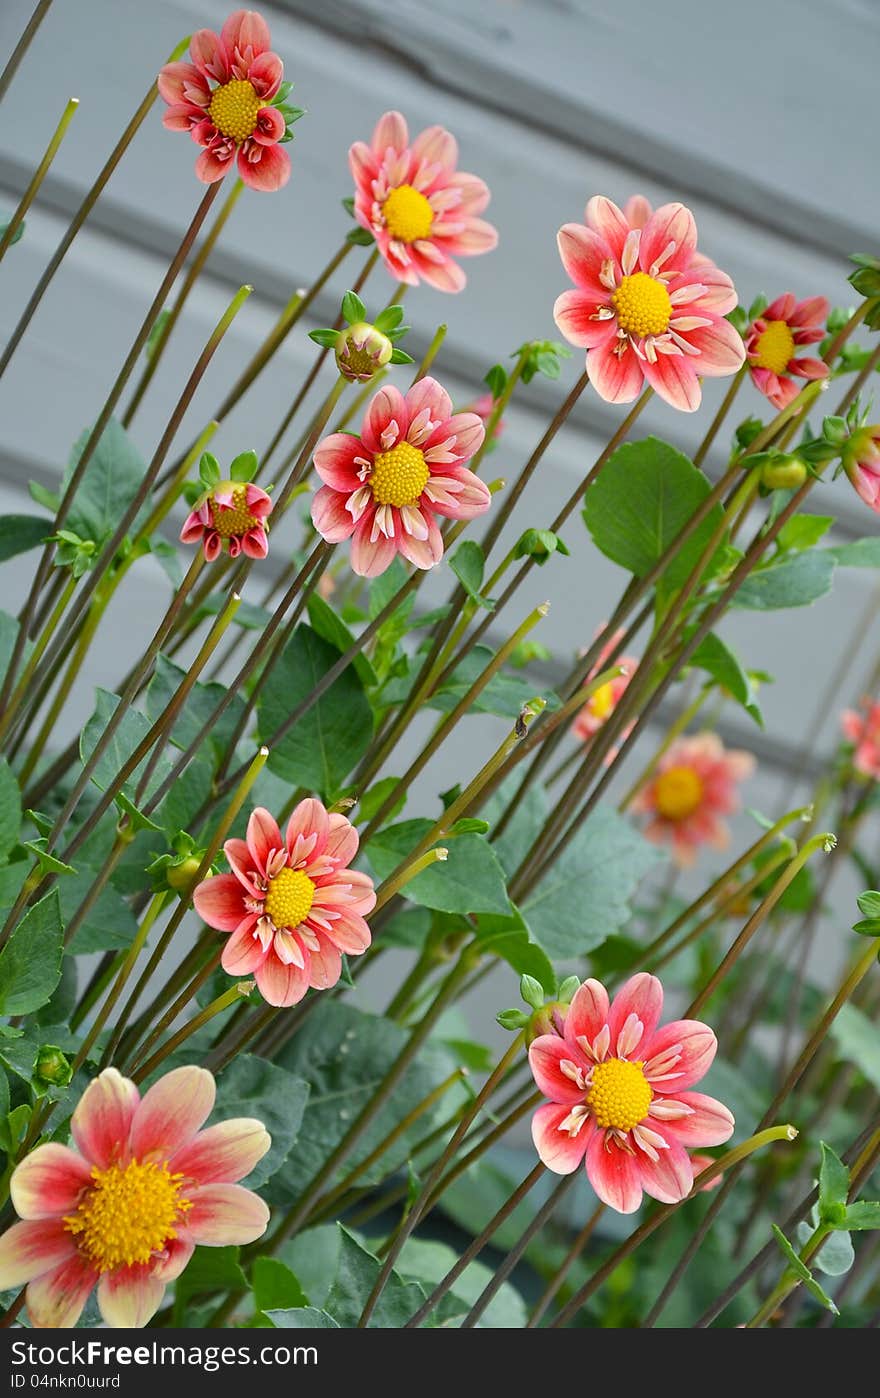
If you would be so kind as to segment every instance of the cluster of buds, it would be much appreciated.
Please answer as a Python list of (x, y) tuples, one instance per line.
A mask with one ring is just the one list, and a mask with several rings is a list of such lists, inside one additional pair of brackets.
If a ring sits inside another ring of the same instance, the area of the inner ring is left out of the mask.
[(410, 364), (413, 358), (395, 344), (410, 328), (402, 324), (403, 308), (399, 304), (386, 307), (371, 323), (367, 318), (367, 311), (363, 302), (355, 292), (348, 290), (342, 300), (341, 317), (346, 323), (345, 328), (326, 327), (310, 332), (310, 338), (322, 347), (334, 350), (337, 367), (341, 376), (350, 382), (369, 383), (387, 364)]
[(534, 977), (525, 973), (520, 980), (520, 993), (530, 1013), (514, 1008), (501, 1011), (496, 1017), (501, 1027), (511, 1031), (524, 1030), (526, 1047), (538, 1036), (548, 1034), (563, 1035), (564, 1025), (569, 1006), (581, 983), (579, 977), (575, 975), (565, 978), (558, 987), (553, 998), (548, 1000), (544, 986)]

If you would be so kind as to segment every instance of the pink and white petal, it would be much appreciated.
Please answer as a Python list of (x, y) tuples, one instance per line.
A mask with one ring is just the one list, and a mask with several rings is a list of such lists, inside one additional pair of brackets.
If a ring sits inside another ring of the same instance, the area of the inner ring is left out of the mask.
[(438, 291), (455, 295), (464, 289), (467, 279), (461, 267), (450, 257), (440, 251), (438, 245), (425, 241), (411, 245), (414, 267), (421, 279)]
[(316, 530), (327, 542), (334, 543), (342, 542), (351, 537), (357, 522), (346, 506), (348, 497), (326, 484), (316, 492), (311, 505), (311, 518)]
[(99, 1279), (97, 1297), (99, 1309), (106, 1324), (114, 1328), (143, 1329), (162, 1304), (166, 1284), (155, 1275), (151, 1266), (147, 1264), (124, 1268), (117, 1271), (103, 1273)]
[(205, 557), (208, 562), (213, 562), (222, 553), (223, 545), (220, 535), (215, 531), (209, 531), (205, 536), (203, 546)]
[(88, 1298), (98, 1280), (98, 1274), (78, 1253), (67, 1260), (29, 1283), (26, 1298), (28, 1318), (34, 1328), (71, 1328), (76, 1325)]
[(248, 56), (248, 49), (255, 58), (268, 50), (271, 44), (270, 32), (267, 23), (257, 11), (240, 9), (233, 12), (223, 24), (220, 37), (231, 59), (237, 51), (242, 58)]
[(324, 852), (338, 862), (338, 867), (343, 868), (350, 864), (357, 854), (359, 843), (358, 831), (351, 821), (339, 812), (330, 812), (329, 817), (329, 828), (326, 847)]
[(563, 1038), (551, 1033), (536, 1037), (529, 1047), (528, 1053), (530, 1070), (540, 1091), (554, 1103), (573, 1106), (584, 1102), (585, 1088), (577, 1083), (564, 1069), (562, 1065), (569, 1065), (569, 1071), (584, 1074), (589, 1066), (581, 1050)]
[(314, 452), (314, 463), (318, 474), (323, 482), (340, 492), (350, 493), (360, 488), (363, 483), (358, 474), (361, 467), (355, 459), (365, 457), (364, 447), (359, 438), (345, 433), (332, 433), (321, 440)]
[(631, 977), (616, 994), (609, 1010), (608, 1019), (612, 1055), (616, 1052), (619, 1035), (630, 1016), (634, 1015), (642, 1022), (643, 1030), (641, 1038), (633, 1044), (626, 1056), (640, 1059), (644, 1056), (642, 1051), (649, 1042), (659, 1022), (663, 1004), (663, 988), (658, 978), (642, 971)]
[(366, 143), (359, 141), (352, 144), (348, 153), (349, 168), (357, 186), (365, 191), (372, 199), (371, 185), (378, 172), (378, 162), (375, 154)]
[(314, 835), (316, 837), (308, 856), (309, 860), (316, 858), (325, 852), (330, 833), (330, 820), (327, 811), (322, 802), (314, 798), (304, 798), (294, 809), (288, 822), (285, 837), (285, 842), (288, 852), (293, 853), (300, 836), (305, 840)]
[(726, 1106), (712, 1097), (698, 1092), (679, 1092), (672, 1088), (670, 1100), (691, 1108), (691, 1114), (662, 1123), (658, 1129), (669, 1139), (675, 1139), (688, 1148), (713, 1146), (722, 1144), (729, 1140), (735, 1128), (734, 1117)]
[(333, 910), (338, 912), (338, 916), (332, 921), (330, 930), (327, 934), (340, 951), (349, 955), (360, 955), (371, 945), (371, 934), (368, 924), (361, 915), (346, 908)]
[(201, 71), (192, 63), (178, 61), (166, 65), (161, 69), (157, 79), (157, 86), (160, 95), (169, 106), (187, 105), (191, 107), (206, 108), (210, 103), (210, 88)]
[(232, 976), (238, 977), (252, 975), (266, 958), (267, 953), (255, 930), (259, 915), (253, 914), (244, 919), (225, 944), (221, 958), (222, 969)]
[(613, 403), (627, 403), (633, 401), (641, 391), (648, 366), (629, 348), (620, 356), (613, 352), (612, 343), (608, 342), (588, 351), (586, 362), (587, 375), (595, 390), (603, 400)]
[(0, 1236), (0, 1290), (7, 1290), (24, 1284), (66, 1262), (78, 1252), (73, 1237), (60, 1218), (29, 1220), (15, 1223)]
[(567, 1129), (560, 1129), (561, 1123), (569, 1116), (570, 1106), (551, 1103), (539, 1107), (532, 1118), (531, 1127), (533, 1143), (543, 1164), (556, 1174), (567, 1175), (572, 1173), (578, 1168), (595, 1133), (595, 1124), (592, 1118), (586, 1119), (577, 1134), (572, 1136)]
[(413, 141), (411, 149), (412, 156), (416, 162), (442, 166), (449, 170), (454, 170), (458, 159), (458, 145), (453, 135), (442, 126), (434, 125), (423, 130)]
[(152, 1271), (155, 1278), (167, 1285), (176, 1280), (182, 1273), (192, 1257), (195, 1247), (194, 1243), (184, 1232), (178, 1232), (178, 1237), (167, 1240), (162, 1254), (155, 1254), (151, 1262)]
[(619, 262), (623, 251), (623, 247), (632, 226), (627, 217), (617, 204), (605, 196), (597, 195), (590, 198), (586, 206), (585, 221), (589, 228), (603, 238)]
[(623, 1149), (608, 1132), (596, 1129), (588, 1142), (585, 1160), (586, 1173), (593, 1188), (600, 1200), (613, 1209), (623, 1214), (635, 1213), (641, 1205), (643, 1193), (639, 1163), (635, 1155)]
[(598, 303), (608, 298), (608, 288), (599, 280), (603, 264), (610, 260), (614, 262), (614, 254), (605, 239), (583, 225), (571, 223), (563, 225), (556, 236), (561, 259), (566, 272), (577, 287), (594, 295)]
[(270, 1004), (280, 1008), (292, 1006), (302, 1000), (309, 987), (308, 970), (291, 964), (283, 964), (276, 955), (270, 952), (255, 972), (258, 987), (265, 1000)]
[(705, 289), (687, 308), (693, 313), (702, 313), (708, 310), (719, 316), (727, 315), (737, 304), (737, 294), (731, 278), (707, 260), (701, 260), (698, 256), (684, 272), (670, 284), (670, 294), (681, 285), (700, 283)]
[(410, 419), (406, 401), (398, 389), (392, 385), (386, 385), (371, 398), (363, 421), (361, 434), (363, 446), (367, 448), (365, 455), (373, 455), (391, 449), (398, 441), (405, 438)]
[(75, 1212), (82, 1191), (92, 1183), (91, 1166), (80, 1154), (61, 1144), (50, 1142), (39, 1147), (24, 1158), (15, 1169), (10, 1180), (10, 1194), (12, 1204), (20, 1218), (29, 1220), (61, 1216)]
[(466, 172), (456, 171), (449, 179), (447, 187), (457, 190), (460, 195), (460, 202), (458, 206), (462, 213), (470, 215), (479, 215), (484, 212), (490, 201), (490, 192), (485, 182), (477, 176)]
[(688, 1196), (693, 1184), (693, 1170), (689, 1155), (682, 1145), (667, 1132), (659, 1130), (668, 1142), (668, 1148), (657, 1151), (658, 1158), (655, 1162), (643, 1151), (637, 1150), (636, 1159), (643, 1190), (661, 1203), (676, 1203)]
[(362, 517), (352, 536), (351, 567), (359, 576), (372, 577), (380, 575), (391, 565), (398, 552), (395, 541), (380, 533), (375, 540), (371, 539), (373, 523), (373, 511)]
[(245, 556), (255, 560), (264, 559), (268, 553), (268, 537), (265, 529), (260, 525), (249, 528), (241, 539), (241, 549)]
[(822, 326), (827, 319), (830, 311), (829, 301), (824, 297), (819, 296), (808, 298), (798, 303), (791, 314), (787, 319), (792, 328), (797, 327)]
[(267, 106), (260, 109), (257, 115), (257, 124), (250, 138), (260, 145), (273, 145), (278, 143), (285, 132), (285, 124), (283, 116), (277, 108)]
[[(453, 416), (453, 407), (448, 393), (437, 380), (430, 376), (426, 376), (408, 390), (405, 399), (408, 415), (408, 424), (410, 428), (415, 427), (416, 420), (425, 410), (430, 421), (443, 427), (442, 436), (451, 435), (447, 425)], [(435, 432), (433, 428), (425, 437), (420, 439), (417, 445), (428, 444)], [(406, 435), (408, 440), (415, 441), (409, 430)]]
[(669, 355), (661, 354), (653, 364), (647, 361), (643, 363), (644, 378), (657, 394), (673, 407), (684, 412), (695, 412), (701, 404), (701, 388), (695, 363), (702, 363), (685, 355)]
[(443, 538), (432, 516), (422, 509), (420, 514), (425, 523), (425, 537), (420, 538), (414, 533), (401, 528), (397, 540), (397, 546), (401, 555), (419, 569), (429, 570), (441, 561), (444, 551)]
[(253, 1242), (264, 1233), (269, 1219), (269, 1209), (256, 1194), (240, 1185), (232, 1183), (216, 1183), (196, 1190), (190, 1198), (193, 1206), (186, 1216), (186, 1230), (197, 1245), (218, 1246), (241, 1245)]
[(742, 364), (745, 356), (745, 349), (741, 336), (731, 323), (719, 317), (713, 325), (700, 327), (687, 331), (685, 338), (699, 353), (699, 359), (695, 361), (696, 370), (703, 376), (725, 376), (736, 372)]
[(208, 29), (201, 29), (191, 35), (189, 45), (190, 57), (199, 72), (222, 83), (228, 80), (229, 71), (225, 47), (217, 34)]
[[(445, 465), (467, 462), (481, 446), (485, 436), (485, 425), (483, 419), (475, 412), (464, 412), (455, 414), (436, 428), (431, 434), (424, 446), (425, 456), (429, 463), (440, 460)], [(443, 450), (444, 445), (451, 437), (452, 443)]]
[(275, 192), (285, 186), (289, 179), (291, 171), (290, 159), (286, 151), (279, 144), (261, 145), (255, 142), (246, 142), (238, 151), (237, 164), (240, 177), (247, 186), (258, 192)]
[(266, 874), (268, 860), (273, 853), (285, 848), (279, 827), (273, 816), (266, 808), (256, 807), (252, 811), (248, 821), (246, 836), (246, 843), (254, 860), (257, 871), (262, 875)]
[(270, 51), (259, 54), (249, 68), (247, 78), (260, 98), (265, 102), (270, 102), (277, 92), (283, 78), (283, 62), (276, 53)]
[(341, 954), (325, 934), (318, 934), (319, 950), (310, 950), (309, 983), (312, 988), (318, 990), (330, 989), (338, 983), (341, 973)]
[(371, 145), (374, 152), (380, 160), (390, 147), (396, 152), (404, 150), (408, 144), (408, 131), (407, 124), (403, 116), (394, 109), (383, 114), (377, 123), (372, 136)]
[(131, 1129), (130, 1140), (132, 1155), (139, 1159), (165, 1159), (196, 1135), (212, 1111), (216, 1093), (215, 1082), (211, 1073), (195, 1065), (188, 1065), (169, 1071), (148, 1089), (135, 1113)]
[[(701, 1079), (709, 1069), (717, 1051), (717, 1042), (714, 1032), (705, 1024), (692, 1020), (677, 1020), (662, 1026), (645, 1045), (645, 1075), (649, 1082), (655, 1083), (658, 1091), (679, 1097), (681, 1090), (688, 1088)], [(674, 1048), (678, 1051), (678, 1061), (667, 1068), (661, 1063)]]
[(198, 885), (193, 894), (194, 907), (199, 917), (209, 926), (219, 931), (232, 932), (238, 927), (246, 913), (244, 898), (248, 892), (235, 874), (218, 874), (210, 877)]
[(806, 356), (791, 359), (788, 366), (788, 372), (809, 380), (817, 380), (827, 378), (830, 372), (828, 365), (821, 360)]
[(560, 332), (568, 342), (580, 348), (593, 349), (606, 343), (616, 335), (617, 326), (614, 316), (603, 319), (596, 319), (596, 313), (601, 303), (593, 294), (577, 289), (573, 289), (562, 293), (556, 300), (553, 310), (554, 321)]
[(458, 519), (472, 519), (486, 512), (491, 505), (492, 495), (487, 485), (473, 472), (465, 467), (456, 465), (443, 468), (441, 476), (454, 481), (462, 487), (450, 493), (454, 503), (448, 504), (428, 502), (428, 508), (447, 517)]
[(623, 209), (624, 216), (630, 227), (640, 229), (645, 226), (653, 211), (652, 206), (646, 197), (641, 195), (633, 195), (627, 201)]
[[(345, 902), (341, 904), (337, 901), (333, 906), (337, 908), (343, 907), (345, 911), (353, 911), (364, 917), (371, 912), (376, 903), (376, 895), (372, 880), (363, 872), (351, 869), (347, 869), (334, 876), (334, 882), (344, 882), (349, 888)], [(321, 891), (316, 897), (316, 906), (322, 902), (324, 897), (323, 884), (318, 880)]]
[(195, 167), (197, 178), (208, 185), (223, 179), (230, 169), (230, 160), (228, 156), (221, 157), (212, 150), (204, 149), (197, 159)]
[(669, 203), (658, 208), (649, 218), (642, 231), (639, 256), (640, 267), (651, 275), (650, 268), (659, 262), (658, 270), (666, 273), (685, 268), (689, 265), (697, 243), (697, 231), (692, 212), (680, 203)]
[(575, 994), (569, 1006), (565, 1021), (565, 1037), (570, 1045), (576, 1045), (579, 1038), (584, 1037), (591, 1044), (606, 1023), (609, 1011), (609, 998), (604, 986), (597, 980), (590, 978), (583, 982)]
[(251, 1118), (233, 1118), (202, 1130), (194, 1138), (171, 1157), (168, 1167), (172, 1174), (180, 1173), (188, 1180), (195, 1180), (200, 1186), (215, 1183), (235, 1183), (247, 1176), (271, 1147), (271, 1139), (262, 1122)]
[(432, 232), (432, 236), (442, 239), (443, 247), (453, 256), (476, 256), (492, 251), (497, 246), (499, 239), (498, 231), (493, 225), (482, 219), (467, 218), (464, 228), (458, 228), (453, 232), (447, 232), (442, 221), (436, 224)]
[(71, 1132), (75, 1144), (84, 1157), (94, 1165), (104, 1169), (126, 1157), (131, 1126), (140, 1101), (140, 1094), (135, 1084), (111, 1067), (104, 1070), (89, 1084), (72, 1115)]

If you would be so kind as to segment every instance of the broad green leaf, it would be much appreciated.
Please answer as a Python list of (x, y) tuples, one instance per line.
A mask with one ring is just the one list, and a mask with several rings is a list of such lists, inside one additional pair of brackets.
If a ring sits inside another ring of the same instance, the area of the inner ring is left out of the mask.
[(457, 577), (469, 598), (480, 606), (492, 610), (493, 604), (481, 595), (485, 562), (483, 551), (479, 544), (474, 541), (467, 540), (461, 543), (449, 560), (450, 567)]
[[(479, 913), (509, 914), (510, 909), (501, 866), (495, 853), (484, 837), (476, 834), (467, 834), (440, 842), (448, 848), (448, 861), (432, 865), (406, 885), (405, 896), (411, 901), (443, 912), (464, 914)], [(371, 866), (379, 879), (386, 879), (431, 828), (432, 822), (425, 819), (414, 819), (383, 829), (371, 838), (367, 850)]]
[[(70, 945), (71, 951), (78, 955), (88, 953), (126, 948), (130, 945), (137, 930), (137, 921), (130, 905), (115, 887), (108, 884), (103, 889), (76, 932)], [(62, 916), (66, 924), (79, 907), (93, 885), (97, 871), (94, 867), (82, 867), (77, 873), (60, 881), (58, 888)]]
[(833, 583), (835, 560), (829, 550), (815, 550), (806, 552), (782, 555), (766, 567), (754, 572), (746, 578), (733, 598), (732, 605), (737, 608), (762, 611), (808, 606), (830, 591)]
[[(811, 1259), (811, 1266), (829, 1276), (843, 1276), (852, 1267), (855, 1255), (849, 1232), (841, 1230), (837, 1230), (828, 1235)], [(811, 1215), (812, 1222), (799, 1222), (796, 1231), (797, 1243), (802, 1250), (812, 1238), (817, 1221), (817, 1210), (812, 1210)]]
[(267, 1256), (256, 1258), (253, 1266), (252, 1281), (255, 1305), (257, 1309), (264, 1312), (270, 1310), (303, 1307), (308, 1305), (308, 1299), (294, 1273), (279, 1259)]
[(246, 1180), (248, 1187), (258, 1190), (280, 1169), (296, 1142), (309, 1094), (309, 1084), (279, 1065), (250, 1054), (236, 1056), (218, 1078), (215, 1114), (218, 1121), (239, 1117), (255, 1117), (263, 1122), (272, 1139), (270, 1150), (257, 1164)]
[(211, 1247), (196, 1247), (190, 1262), (175, 1284), (174, 1322), (178, 1325), (182, 1324), (186, 1305), (195, 1296), (206, 1295), (216, 1291), (247, 1290), (247, 1281), (239, 1263), (239, 1248), (235, 1246)]
[[(401, 1275), (419, 1282), (428, 1293), (448, 1274), (459, 1259), (459, 1253), (445, 1243), (412, 1236), (403, 1248), (397, 1266)], [(525, 1326), (527, 1312), (523, 1299), (510, 1283), (505, 1282), (492, 1300), (478, 1323), (479, 1327), (517, 1329)], [(465, 1311), (472, 1307), (493, 1277), (493, 1268), (476, 1259), (468, 1265), (454, 1283), (451, 1293), (462, 1302)]]
[(737, 702), (745, 709), (759, 726), (763, 727), (763, 718), (760, 708), (753, 698), (751, 684), (737, 656), (717, 634), (710, 632), (699, 645), (692, 658), (690, 663), (706, 672)]
[[(115, 782), (119, 772), (149, 731), (152, 725), (144, 715), (130, 707), (123, 717), (107, 748), (98, 761), (91, 778), (94, 784), (102, 791)], [(80, 740), (80, 755), (83, 763), (89, 758), (103, 735), (119, 703), (119, 697), (98, 687), (95, 692), (95, 710), (82, 732)], [(168, 760), (163, 756), (156, 765), (147, 788), (147, 794), (154, 790), (171, 770)], [(138, 783), (150, 756), (148, 753), (124, 784), (123, 789), (130, 798), (134, 798)]]
[(779, 549), (783, 551), (801, 551), (811, 548), (820, 540), (835, 521), (833, 517), (829, 517), (807, 514), (798, 514), (789, 519), (780, 531), (776, 541)]
[(293, 710), (314, 692), (320, 680), (339, 659), (339, 652), (307, 625), (300, 625), (261, 691), (258, 708), (261, 739), (270, 747), (269, 768), (293, 785), (302, 785), (322, 793), (325, 799), (334, 800), (343, 788), (345, 781), (366, 751), (372, 739), (373, 715), (355, 667), (349, 665), (281, 741), (273, 741), (273, 736)]
[[(584, 521), (599, 550), (612, 560), (639, 577), (648, 573), (686, 526), (711, 489), (708, 479), (686, 456), (658, 438), (649, 437), (643, 441), (625, 444), (616, 450), (585, 495)], [(672, 562), (663, 579), (664, 589), (679, 587), (699, 559), (723, 516), (720, 505), (715, 506)]]
[(325, 1311), (306, 1306), (293, 1309), (275, 1309), (265, 1312), (275, 1328), (306, 1329), (333, 1329), (340, 1328), (339, 1323)]
[[(67, 521), (67, 527), (84, 539), (90, 539), (100, 545), (113, 533), (137, 493), (146, 472), (146, 465), (124, 428), (116, 419), (111, 419), (104, 431), (90, 460), (77, 490)], [(92, 431), (87, 428), (74, 446), (69, 464), (64, 473), (63, 487), (67, 487)], [(134, 533), (140, 519), (145, 517), (151, 505), (148, 497), (132, 527)]]
[[(540, 695), (546, 699), (548, 712), (560, 707), (558, 697), (545, 686), (503, 669), (495, 674), (473, 703), (473, 712), (489, 713), (508, 718), (515, 718), (526, 703)], [(428, 706), (446, 712), (451, 711), (462, 699), (478, 677), (484, 672), (494, 653), (491, 649), (482, 645), (472, 647), (448, 680), (427, 701)], [(392, 703), (403, 702), (412, 687), (413, 675), (402, 680), (392, 681), (383, 692), (383, 702)]]
[[(316, 591), (310, 596), (307, 604), (310, 624), (315, 632), (332, 646), (341, 654), (347, 652), (355, 640), (354, 635), (334, 610)], [(378, 683), (378, 678), (366, 654), (362, 651), (357, 654), (352, 662), (364, 686), (370, 687)]]
[(847, 1207), (845, 1218), (845, 1225), (848, 1230), (858, 1231), (880, 1228), (880, 1202), (874, 1201), (859, 1201)]
[(44, 517), (11, 514), (0, 516), (0, 562), (35, 548), (45, 541), (51, 531), (51, 523)]
[[(337, 1271), (326, 1305), (327, 1311), (342, 1328), (355, 1328), (380, 1271), (382, 1264), (340, 1223), (340, 1247)], [(425, 1291), (417, 1284), (406, 1281), (393, 1270), (381, 1295), (369, 1324), (371, 1328), (401, 1329), (418, 1309), (425, 1298)]]
[(477, 918), (477, 939), (485, 952), (498, 956), (508, 964), (519, 976), (528, 975), (534, 977), (548, 995), (552, 995), (556, 987), (556, 976), (547, 954), (533, 939), (529, 929), (518, 911), (514, 907), (512, 916), (502, 916), (482, 914)]
[(880, 568), (880, 536), (875, 535), (830, 548), (826, 551), (840, 567)]
[(850, 1173), (849, 1169), (823, 1140), (820, 1144), (821, 1156), (821, 1163), (819, 1175), (819, 1197), (818, 1202), (821, 1222), (836, 1222), (836, 1211), (846, 1204)]
[(0, 954), (0, 1014), (11, 1016), (32, 1013), (49, 1000), (60, 980), (63, 945), (63, 929), (57, 888), (53, 890), (31, 908), (15, 930)]
[(22, 817), (20, 793), (18, 782), (5, 758), (0, 758), (0, 861), (4, 861), (19, 838)]
[(880, 1037), (874, 1024), (860, 1009), (848, 1002), (844, 1004), (830, 1026), (830, 1035), (834, 1039), (843, 1058), (857, 1066), (876, 1090), (880, 1091)]
[[(4, 611), (0, 611), (0, 682), (5, 678), (15, 645), (18, 633), (18, 623), (16, 619)], [(29, 657), (33, 648), (32, 643), (26, 643), (22, 660), (22, 664)]]
[[(179, 748), (185, 749), (202, 736), (218, 754), (224, 752), (240, 720), (244, 707), (244, 701), (236, 694), (219, 720), (213, 721), (214, 710), (226, 692), (226, 686), (218, 682), (195, 684), (171, 730), (170, 741)], [(146, 715), (151, 723), (156, 722), (167, 709), (188, 673), (161, 653), (157, 658), (154, 673), (147, 690), (144, 705)]]

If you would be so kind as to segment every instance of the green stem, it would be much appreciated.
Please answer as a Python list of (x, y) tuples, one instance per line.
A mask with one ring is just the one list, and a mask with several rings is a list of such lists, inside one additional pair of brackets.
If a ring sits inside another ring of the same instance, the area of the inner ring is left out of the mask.
[(217, 997), (206, 1007), (194, 1016), (153, 1053), (146, 1061), (133, 1068), (131, 1075), (133, 1081), (140, 1083), (149, 1077), (164, 1060), (168, 1057), (184, 1042), (215, 1017), (251, 994), (255, 986), (255, 981), (243, 981), (237, 983)]
[(10, 246), (53, 161), (73, 117), (79, 106), (79, 98), (70, 98), (53, 135), (40, 162), (0, 240), (0, 261)]
[(0, 77), (0, 102), (4, 98), (13, 78), (33, 39), (50, 8), (52, 0), (39, 0)]

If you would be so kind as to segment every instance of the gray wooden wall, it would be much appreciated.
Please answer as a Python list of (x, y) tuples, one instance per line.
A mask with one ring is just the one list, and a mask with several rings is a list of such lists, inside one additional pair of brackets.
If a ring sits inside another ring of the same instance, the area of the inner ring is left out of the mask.
[[(403, 110), (414, 130), (439, 121), (459, 137), (462, 165), (488, 179), (501, 240), (496, 254), (469, 261), (467, 293), (452, 299), (423, 288), (407, 297), (415, 347), (423, 347), (441, 319), (450, 329), (436, 370), (461, 402), (473, 395), (486, 368), (528, 338), (554, 335), (552, 300), (565, 285), (553, 239), (561, 222), (579, 218), (590, 193), (685, 200), (696, 212), (703, 247), (735, 278), (742, 301), (787, 290), (847, 303), (847, 253), (877, 250), (880, 184), (876, 178), (876, 74), (880, 8), (869, 0), (632, 1), (626, 6), (574, 0), (277, 0), (262, 7), (306, 117), (296, 127), (292, 180), (279, 196), (245, 193), (190, 303), (134, 428), (143, 452), (151, 452), (186, 371), (235, 289), (245, 281), (256, 288), (217, 356), (183, 427), (186, 440), (209, 418), (227, 383), (257, 345), (293, 287), (311, 282), (350, 226), (339, 202), (351, 190), (345, 151), (391, 105)], [(74, 438), (95, 415), (202, 190), (193, 178), (194, 146), (161, 126), (158, 104), (68, 256), (0, 387), (0, 509), (28, 510), (27, 480), (55, 480)], [(82, 103), (19, 245), (7, 256), (0, 285), (0, 335), (11, 329), (73, 210), (168, 53), (183, 35), (205, 25), (219, 28), (233, 0), (56, 0), (4, 103), (0, 120), (0, 210), (14, 207), (69, 95)], [(731, 713), (724, 732), (761, 755), (761, 767), (747, 794), (750, 805), (775, 811), (794, 777), (798, 796), (837, 739), (834, 713), (808, 748), (803, 745), (825, 688), (860, 626), (865, 640), (847, 692), (851, 699), (871, 666), (878, 639), (874, 575), (839, 571), (833, 594), (809, 609), (769, 615), (738, 613), (723, 628), (748, 665), (777, 675), (765, 692), (766, 732)], [(576, 519), (566, 533), (574, 555), (536, 571), (509, 618), (511, 624), (546, 595), (554, 607), (540, 635), (563, 664), (609, 613), (623, 579), (591, 548)], [(91, 684), (113, 686), (168, 597), (166, 581), (147, 560), (108, 617), (90, 674), (74, 695), (68, 722), (80, 723), (91, 710)], [(587, 392), (526, 496), (530, 523), (547, 524), (619, 420), (620, 412)], [(215, 439), (219, 457), (265, 446), (314, 352), (304, 327), (298, 331)], [(537, 381), (518, 398), (492, 472), (513, 477), (581, 365), (573, 359), (560, 385)], [(654, 401), (643, 416), (644, 429), (693, 449), (722, 390), (709, 383), (706, 412), (693, 419)], [(816, 490), (816, 511), (838, 515), (841, 538), (874, 533), (875, 519), (842, 482)], [(480, 718), (459, 750), (455, 775), (467, 778), (500, 728)], [(319, 301), (311, 324), (327, 324), (365, 254), (358, 249)], [(0, 15), (0, 53), (10, 50), (32, 9), (32, 0), (5, 0)], [(16, 605), (28, 572), (18, 559), (2, 568), (3, 606)], [(843, 879), (834, 912), (841, 938), (851, 919), (853, 884)], [(422, 783), (424, 802), (449, 781), (446, 755)], [(451, 574), (442, 566), (426, 591), (438, 600), (448, 592)], [(388, 298), (389, 278), (379, 271), (368, 288), (376, 305)], [(742, 406), (760, 413), (763, 402), (748, 388)], [(743, 817), (739, 839), (755, 828)]]

